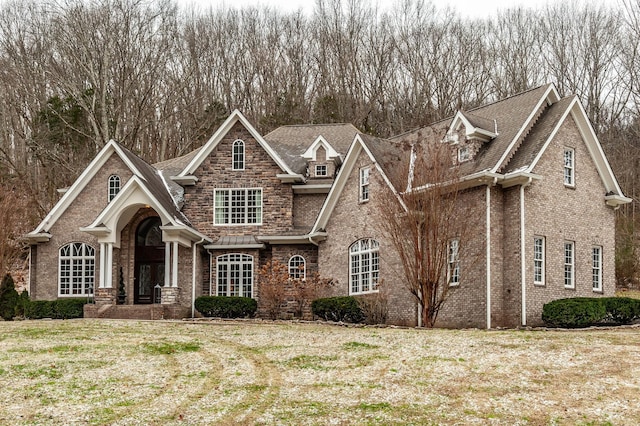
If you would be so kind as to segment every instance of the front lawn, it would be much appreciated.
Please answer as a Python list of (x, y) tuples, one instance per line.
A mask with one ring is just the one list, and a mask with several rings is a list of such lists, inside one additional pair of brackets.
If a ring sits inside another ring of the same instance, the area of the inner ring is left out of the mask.
[(0, 322), (0, 425), (29, 424), (116, 424), (120, 425), (165, 424), (260, 424), (277, 425), (380, 424), (495, 424), (568, 425), (635, 424), (640, 416), (640, 328), (596, 329), (573, 331), (533, 331), (429, 330), (382, 328), (348, 328), (318, 324), (210, 322), (152, 322), (97, 320)]

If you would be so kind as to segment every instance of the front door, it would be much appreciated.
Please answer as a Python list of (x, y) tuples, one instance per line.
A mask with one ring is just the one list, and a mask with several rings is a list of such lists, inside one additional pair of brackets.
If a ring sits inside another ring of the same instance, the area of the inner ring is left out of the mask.
[(164, 284), (165, 266), (164, 260), (165, 252), (165, 247), (162, 241), (161, 222), (158, 217), (152, 217), (144, 220), (138, 227), (136, 234), (135, 267), (134, 290), (134, 304), (147, 304), (154, 303), (155, 295), (154, 289), (158, 284), (161, 288)]

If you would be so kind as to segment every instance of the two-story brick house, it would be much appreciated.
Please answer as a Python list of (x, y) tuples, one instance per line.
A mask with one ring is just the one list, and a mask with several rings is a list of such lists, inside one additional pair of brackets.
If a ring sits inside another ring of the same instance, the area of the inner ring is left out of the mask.
[[(203, 147), (187, 155), (151, 166), (114, 141), (107, 144), (28, 238), (31, 243), (30, 293), (35, 300), (95, 295), (95, 305), (87, 306), (86, 315), (113, 317), (180, 317), (193, 314), (193, 298), (205, 294), (255, 297), (260, 305), (260, 266), (274, 258), (288, 266), (293, 280), (315, 272), (335, 280), (334, 295), (376, 293), (378, 282), (385, 281), (389, 322), (412, 325), (418, 321), (416, 304), (402, 282), (396, 256), (380, 229), (377, 201), (405, 188), (394, 188), (388, 176), (392, 168), (412, 159), (405, 146), (435, 142), (449, 144), (464, 173), (464, 202), (472, 206), (478, 219), (476, 257), (480, 259), (465, 270), (465, 259), (460, 259), (459, 280), (440, 316), (440, 325), (489, 327), (539, 323), (542, 305), (554, 298), (614, 293), (614, 208), (629, 201), (622, 193), (582, 108), (575, 97), (561, 99), (551, 84), (479, 108), (459, 112), (451, 119), (387, 140), (367, 136), (346, 124), (285, 126), (263, 136), (236, 110)], [(125, 299), (117, 303), (119, 287), (124, 286)]]

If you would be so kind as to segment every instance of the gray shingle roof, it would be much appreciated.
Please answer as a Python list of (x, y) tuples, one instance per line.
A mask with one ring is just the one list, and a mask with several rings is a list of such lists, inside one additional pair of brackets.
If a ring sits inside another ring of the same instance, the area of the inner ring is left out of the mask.
[(283, 126), (276, 129), (263, 137), (267, 141), (294, 172), (302, 174), (306, 171), (307, 163), (301, 156), (320, 135), (340, 154), (344, 156), (358, 131), (352, 124), (323, 124), (293, 125)]

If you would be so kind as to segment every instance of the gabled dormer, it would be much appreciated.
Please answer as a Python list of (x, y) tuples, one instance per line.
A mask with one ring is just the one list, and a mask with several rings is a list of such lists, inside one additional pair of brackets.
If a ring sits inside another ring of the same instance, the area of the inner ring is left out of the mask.
[(460, 110), (453, 118), (444, 138), (442, 142), (452, 144), (452, 156), (455, 163), (463, 163), (474, 159), (475, 155), (483, 144), (489, 142), (498, 135), (497, 121), (488, 119)]
[(302, 155), (303, 158), (307, 161), (308, 171), (308, 177), (315, 179), (334, 179), (336, 171), (342, 160), (338, 153), (326, 140), (321, 134), (316, 139)]

